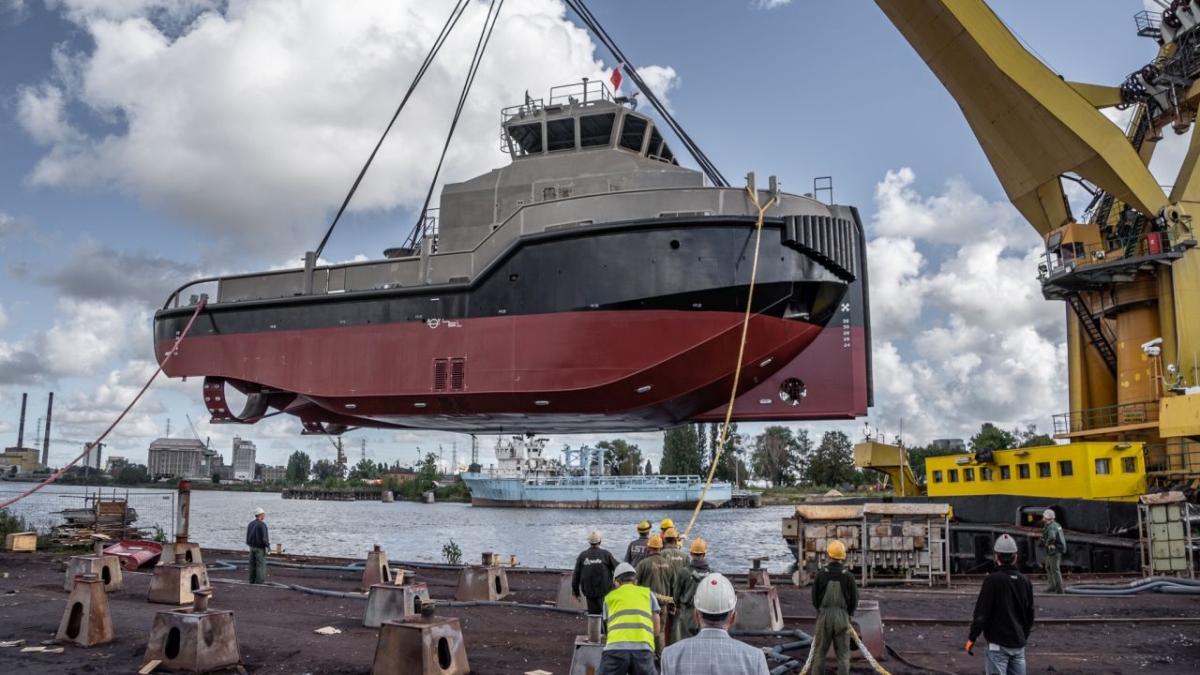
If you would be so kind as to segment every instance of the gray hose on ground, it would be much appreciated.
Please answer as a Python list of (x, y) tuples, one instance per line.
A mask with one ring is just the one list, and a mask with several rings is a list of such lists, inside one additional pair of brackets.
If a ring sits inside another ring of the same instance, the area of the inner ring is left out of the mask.
[(1071, 586), (1064, 589), (1066, 593), (1076, 595), (1107, 597), (1127, 596), (1143, 592), (1161, 592), (1173, 594), (1191, 594), (1200, 595), (1200, 582), (1194, 580), (1156, 577), (1126, 584), (1116, 585), (1106, 585), (1096, 584)]
[[(362, 572), (365, 568), (365, 563), (352, 563), (344, 566), (313, 564), (294, 563), (267, 559), (266, 564), (273, 566), (298, 569), (307, 569), (348, 572)], [(238, 565), (249, 565), (249, 560), (238, 560), (220, 559), (213, 564), (221, 566), (213, 568), (219, 570), (235, 570)]]

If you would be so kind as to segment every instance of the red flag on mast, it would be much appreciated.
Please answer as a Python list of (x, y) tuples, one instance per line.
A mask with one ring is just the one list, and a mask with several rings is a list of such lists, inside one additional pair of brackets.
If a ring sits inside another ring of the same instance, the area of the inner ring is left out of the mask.
[(614, 93), (620, 88), (623, 78), (621, 70), (624, 65), (623, 63), (615, 67), (610, 78), (610, 81), (613, 87)]

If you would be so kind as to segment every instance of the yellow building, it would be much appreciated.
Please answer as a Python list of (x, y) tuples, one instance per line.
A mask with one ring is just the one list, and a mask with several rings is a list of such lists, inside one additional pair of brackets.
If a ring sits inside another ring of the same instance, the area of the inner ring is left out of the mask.
[(1077, 442), (1069, 444), (995, 451), (991, 462), (979, 463), (974, 454), (958, 454), (926, 458), (926, 482), (928, 495), (932, 497), (999, 494), (1038, 497), (1051, 497), (1125, 501), (1134, 501), (1146, 491), (1143, 443)]
[(0, 465), (14, 465), (19, 467), (18, 471), (25, 472), (30, 472), (40, 468), (40, 460), (39, 451), (35, 449), (14, 447), (8, 447), (0, 456)]

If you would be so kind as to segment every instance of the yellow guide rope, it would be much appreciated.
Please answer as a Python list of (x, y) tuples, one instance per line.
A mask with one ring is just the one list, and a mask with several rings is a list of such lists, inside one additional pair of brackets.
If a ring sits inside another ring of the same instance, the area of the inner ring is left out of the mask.
[(702, 492), (687, 526), (681, 537), (681, 541), (687, 538), (699, 514), (712, 481), (725, 444), (735, 402), (743, 363), (744, 352), (753, 303), (753, 299), (759, 256), (762, 229), (765, 211), (775, 204), (777, 199), (774, 195), (765, 205), (761, 205), (757, 193), (750, 185), (745, 188), (753, 201), (757, 214), (755, 246), (750, 280), (739, 348), (733, 383), (718, 446), (715, 449), (715, 453)]

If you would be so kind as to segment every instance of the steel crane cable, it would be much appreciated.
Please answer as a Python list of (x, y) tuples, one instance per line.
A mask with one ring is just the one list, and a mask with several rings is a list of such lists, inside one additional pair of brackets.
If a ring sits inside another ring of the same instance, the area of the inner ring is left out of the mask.
[(415, 91), (416, 87), (423, 77), (468, 5), (470, 0), (458, 0), (449, 17), (417, 72), (403, 98), (376, 145), (370, 154), (317, 248), (314, 258), (319, 258), (332, 233), (355, 193), (386, 137), (395, 123), (399, 115)]
[(687, 526), (681, 538), (685, 539), (690, 532), (703, 505), (721, 457), (731, 422), (735, 402), (738, 396), (738, 387), (743, 364), (744, 354), (750, 320), (752, 315), (753, 300), (758, 266), (762, 231), (765, 212), (778, 200), (774, 194), (765, 206), (760, 204), (758, 195), (751, 185), (745, 188), (757, 211), (755, 243), (753, 260), (747, 295), (746, 308), (742, 323), (742, 329), (733, 383), (719, 440), (702, 492)]
[(581, 0), (565, 0), (567, 5), (576, 13), (597, 38), (613, 55), (618, 61), (618, 69), (623, 63), (625, 72), (641, 91), (666, 122), (714, 185), (720, 187), (729, 187), (729, 183), (721, 173), (668, 111), (666, 107), (646, 84), (622, 52), (603, 27)]
[(447, 135), (439, 161), (435, 170), (424, 202), (412, 231), (405, 241), (405, 246), (415, 245), (422, 227), (433, 193), (451, 141), (464, 108), (484, 53), (489, 42), (501, 9), (505, 0), (493, 0), (490, 4), (468, 73)]
[(199, 314), (206, 304), (207, 300), (206, 296), (202, 296), (194, 312), (185, 327), (166, 354), (163, 360), (138, 393), (120, 414), (96, 440), (86, 445), (84, 451), (45, 480), (24, 493), (0, 504), (0, 509), (5, 508), (38, 491), (58, 478), (87, 455), (116, 427), (139, 400), (156, 378), (162, 371), (163, 365), (176, 355), (180, 344), (191, 328)]

